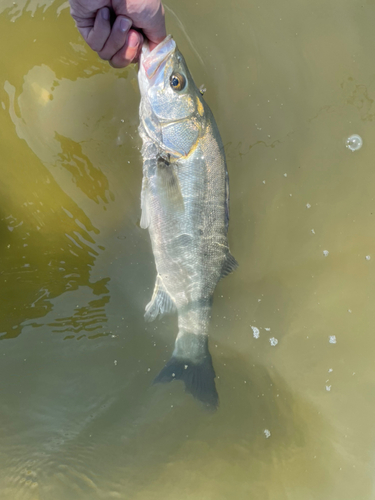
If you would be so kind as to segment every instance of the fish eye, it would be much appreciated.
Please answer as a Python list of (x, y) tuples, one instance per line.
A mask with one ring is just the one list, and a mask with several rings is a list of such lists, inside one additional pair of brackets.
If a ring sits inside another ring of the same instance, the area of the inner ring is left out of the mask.
[(186, 85), (186, 80), (184, 76), (179, 73), (175, 73), (171, 75), (170, 80), (170, 85), (173, 90), (180, 91), (184, 89)]

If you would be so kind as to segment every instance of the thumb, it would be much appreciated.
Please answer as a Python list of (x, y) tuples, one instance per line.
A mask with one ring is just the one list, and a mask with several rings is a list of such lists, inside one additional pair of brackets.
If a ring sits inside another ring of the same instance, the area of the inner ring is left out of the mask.
[(165, 39), (166, 35), (165, 18), (164, 9), (162, 4), (160, 4), (159, 8), (153, 17), (153, 19), (149, 22), (147, 27), (143, 27), (143, 32), (149, 41), (150, 51), (154, 48), (161, 42)]

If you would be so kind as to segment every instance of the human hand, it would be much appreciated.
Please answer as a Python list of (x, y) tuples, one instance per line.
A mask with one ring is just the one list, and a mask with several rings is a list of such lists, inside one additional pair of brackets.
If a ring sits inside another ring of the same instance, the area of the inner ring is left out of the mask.
[(165, 38), (166, 32), (163, 7), (160, 0), (70, 0), (71, 13), (81, 34), (87, 43), (102, 59), (107, 60), (114, 68), (121, 68), (138, 61), (143, 43), (144, 37), (148, 39), (151, 50)]

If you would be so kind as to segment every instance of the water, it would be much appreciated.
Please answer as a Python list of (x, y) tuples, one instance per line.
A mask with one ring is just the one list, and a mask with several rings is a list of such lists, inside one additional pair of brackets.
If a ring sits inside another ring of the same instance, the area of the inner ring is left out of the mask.
[[(374, 116), (375, 74), (373, 70), (375, 3), (355, 0), (264, 2), (222, 2), (214, 9), (211, 1), (167, 2), (167, 23), (186, 58), (197, 83), (208, 89), (204, 96), (214, 111), (225, 144), (231, 181), (231, 248), (241, 267), (218, 285), (213, 311), (211, 346), (221, 404), (217, 414), (205, 414), (178, 384), (151, 386), (151, 381), (169, 357), (177, 330), (175, 316), (146, 326), (142, 313), (152, 294), (155, 272), (147, 231), (139, 229), (141, 176), (140, 140), (137, 134), (139, 97), (135, 69), (113, 70), (85, 47), (69, 16), (68, 3), (2, 0), (0, 18), (2, 38), (0, 100), (1, 181), (0, 186), (1, 337), (0, 488), (2, 500), (182, 499), (342, 500), (375, 499), (374, 375), (375, 272), (372, 256), (374, 247)], [(363, 139), (363, 147), (354, 154), (346, 147), (346, 139), (355, 133)]]

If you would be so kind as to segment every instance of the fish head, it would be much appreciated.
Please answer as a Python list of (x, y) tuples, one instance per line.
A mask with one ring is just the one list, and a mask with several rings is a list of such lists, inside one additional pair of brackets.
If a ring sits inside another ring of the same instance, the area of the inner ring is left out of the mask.
[(139, 85), (141, 93), (141, 104), (140, 117), (146, 132), (159, 146), (162, 150), (175, 157), (188, 156), (204, 133), (206, 125), (205, 111), (206, 107), (199, 90), (195, 84), (182, 55), (178, 50), (175, 41), (169, 36), (150, 52), (147, 43), (143, 47), (140, 61), (139, 78)]

